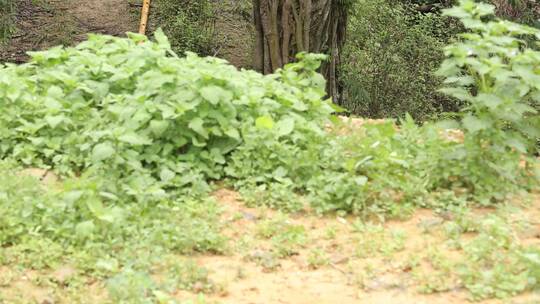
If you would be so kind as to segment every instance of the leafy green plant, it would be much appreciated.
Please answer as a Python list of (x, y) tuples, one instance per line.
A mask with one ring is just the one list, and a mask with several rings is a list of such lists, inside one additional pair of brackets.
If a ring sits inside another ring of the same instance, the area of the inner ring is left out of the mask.
[(0, 118), (1, 139), (0, 156), (14, 158), (27, 165), (52, 168), (62, 175), (77, 175), (90, 169), (98, 175), (105, 174), (121, 181), (113, 192), (139, 200), (150, 197), (159, 199), (171, 193), (172, 188), (203, 192), (208, 191), (207, 180), (223, 178), (228, 155), (245, 141), (277, 124), (283, 137), (291, 138), (307, 132), (322, 132), (322, 125), (332, 110), (328, 102), (322, 100), (324, 84), (322, 77), (314, 72), (323, 56), (301, 55), (304, 60), (290, 65), (275, 75), (265, 76), (249, 71), (238, 71), (221, 60), (213, 58), (201, 58), (191, 54), (184, 58), (178, 58), (171, 50), (167, 38), (158, 32), (155, 43), (133, 34), (129, 40), (104, 36), (93, 36), (76, 48), (55, 48), (45, 52), (34, 53), (30, 64), (4, 67), (0, 79), (0, 93), (4, 110)]
[(111, 278), (108, 283), (108, 290), (112, 300), (122, 303), (135, 303), (139, 304), (148, 303), (154, 303), (154, 298), (152, 292), (156, 287), (156, 284), (150, 276), (149, 274), (129, 269)]
[(208, 270), (205, 268), (199, 266), (193, 261), (174, 261), (168, 270), (169, 275), (165, 283), (169, 289), (177, 290), (175, 289), (189, 290), (197, 292), (211, 293), (217, 291), (218, 287), (209, 277)]
[(466, 106), (461, 113), (459, 124), (465, 131), (465, 138), (462, 144), (454, 146), (442, 163), (447, 177), (455, 178), (465, 187), (471, 190), (485, 205), (492, 200), (501, 200), (518, 184), (525, 184), (535, 169), (531, 164), (535, 160), (525, 159), (526, 170), (520, 170), (521, 155), (529, 153), (535, 149), (536, 140), (540, 137), (540, 117), (534, 107), (540, 100), (539, 74), (540, 57), (539, 52), (527, 47), (522, 37), (529, 36), (540, 38), (540, 30), (501, 20), (485, 20), (494, 13), (494, 6), (466, 0), (462, 0), (459, 6), (446, 10), (445, 14), (459, 18), (470, 32), (460, 35), (461, 40), (448, 46), (445, 51), (447, 57), (437, 74), (446, 77), (443, 92), (465, 102)]

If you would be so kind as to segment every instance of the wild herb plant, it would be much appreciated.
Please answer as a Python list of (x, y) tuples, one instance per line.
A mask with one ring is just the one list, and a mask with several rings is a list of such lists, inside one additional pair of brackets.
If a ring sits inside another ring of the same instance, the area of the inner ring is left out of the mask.
[[(450, 150), (441, 164), (446, 172), (444, 178), (450, 177), (457, 180), (459, 184), (471, 190), (479, 200), (486, 204), (493, 200), (503, 200), (507, 192), (515, 190), (518, 184), (527, 184), (527, 178), (538, 173), (533, 160), (522, 155), (530, 155), (537, 147), (537, 141), (540, 136), (540, 117), (536, 108), (540, 103), (540, 52), (527, 46), (526, 38), (540, 39), (540, 30), (494, 18), (494, 6), (469, 0), (461, 0), (460, 5), (444, 11), (446, 15), (459, 18), (468, 31), (460, 36), (460, 40), (445, 48), (446, 58), (437, 74), (445, 77), (446, 87), (441, 91), (466, 103), (457, 125), (465, 131), (464, 142)], [(519, 168), (523, 159), (526, 170)]]
[(322, 127), (332, 111), (330, 104), (324, 100), (324, 80), (315, 71), (324, 57), (313, 55), (300, 55), (301, 61), (291, 64), (277, 74), (265, 76), (251, 71), (240, 71), (216, 58), (201, 58), (193, 54), (181, 59), (173, 53), (165, 36), (158, 31), (155, 42), (147, 41), (145, 37), (131, 34), (131, 39), (125, 39), (94, 35), (75, 48), (55, 48), (47, 51), (33, 53), (30, 63), (18, 66), (10, 65), (2, 69), (0, 75), (0, 100), (3, 110), (0, 116), (0, 157), (16, 159), (26, 166), (50, 168), (64, 176), (73, 176), (89, 171), (120, 180), (113, 192), (137, 200), (152, 196), (157, 199), (170, 195), (172, 189), (187, 189), (192, 192), (208, 191), (206, 181), (223, 178), (229, 153), (256, 134), (264, 138), (265, 131), (275, 127), (282, 136), (293, 139), (306, 136), (306, 133), (322, 133)]

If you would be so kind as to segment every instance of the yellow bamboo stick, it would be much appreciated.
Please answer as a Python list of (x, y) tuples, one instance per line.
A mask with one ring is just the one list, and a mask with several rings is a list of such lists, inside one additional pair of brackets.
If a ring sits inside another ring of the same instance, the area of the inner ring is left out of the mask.
[(150, 0), (144, 0), (143, 3), (141, 17), (140, 25), (139, 29), (139, 33), (144, 35), (146, 32), (147, 25), (148, 21), (148, 17), (150, 8)]

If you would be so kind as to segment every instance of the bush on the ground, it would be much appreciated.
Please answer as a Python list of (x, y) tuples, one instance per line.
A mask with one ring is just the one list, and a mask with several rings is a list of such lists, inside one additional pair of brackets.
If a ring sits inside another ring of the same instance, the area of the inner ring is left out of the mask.
[(156, 33), (157, 44), (146, 40), (143, 36), (133, 35), (131, 40), (94, 35), (76, 48), (56, 48), (43, 52), (32, 53), (31, 63), (3, 68), (0, 77), (0, 96), (3, 110), (0, 116), (0, 158), (13, 157), (27, 166), (52, 168), (60, 174), (74, 176), (91, 169), (99, 174), (113, 175), (121, 181), (114, 190), (138, 199), (153, 195), (160, 196), (167, 190), (184, 188), (204, 190), (208, 179), (222, 179), (228, 154), (254, 133), (275, 126), (284, 137), (293, 139), (320, 132), (332, 109), (328, 101), (324, 101), (324, 79), (314, 72), (322, 58), (315, 55), (304, 55), (302, 61), (290, 65), (276, 74), (267, 76), (251, 71), (240, 71), (221, 60), (213, 58), (201, 58), (193, 54), (180, 59), (172, 52), (164, 34)]
[(490, 193), (489, 198), (504, 199), (504, 185), (513, 185), (519, 182), (520, 175), (515, 172), (528, 173), (520, 168), (520, 159), (536, 150), (536, 143), (540, 135), (540, 117), (536, 108), (540, 103), (540, 52), (527, 47), (526, 37), (540, 39), (540, 30), (503, 20), (495, 19), (482, 21), (494, 15), (494, 7), (487, 4), (476, 4), (470, 0), (460, 0), (460, 6), (444, 11), (447, 15), (460, 18), (468, 32), (460, 35), (460, 40), (445, 48), (446, 58), (437, 74), (445, 77), (445, 88), (441, 91), (464, 102), (465, 106), (460, 114), (459, 127), (465, 131), (465, 142), (449, 151), (449, 159), (454, 166), (443, 165), (447, 174), (456, 176), (468, 188), (474, 187), (478, 192)]

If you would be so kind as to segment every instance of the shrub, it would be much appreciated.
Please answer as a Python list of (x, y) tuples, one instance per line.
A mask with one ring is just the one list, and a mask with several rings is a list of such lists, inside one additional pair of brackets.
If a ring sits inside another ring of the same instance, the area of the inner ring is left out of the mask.
[(445, 11), (447, 15), (459, 18), (470, 32), (460, 35), (461, 40), (446, 47), (445, 52), (447, 57), (437, 74), (446, 77), (446, 87), (441, 91), (464, 102), (466, 106), (461, 113), (459, 124), (465, 131), (465, 142), (449, 152), (447, 160), (452, 159), (453, 166), (444, 165), (449, 175), (454, 175), (469, 188), (490, 198), (503, 199), (507, 188), (514, 188), (516, 184), (521, 183), (528, 170), (536, 170), (530, 164), (531, 160), (525, 160), (526, 170), (520, 170), (520, 159), (534, 151), (536, 142), (540, 135), (540, 117), (534, 106), (540, 102), (540, 52), (527, 47), (527, 43), (522, 39), (528, 36), (536, 39), (540, 38), (540, 30), (498, 19), (485, 20), (493, 15), (494, 7), (487, 4), (477, 4), (470, 0), (460, 0), (460, 6)]
[(276, 126), (285, 138), (296, 138), (321, 131), (332, 109), (328, 101), (324, 101), (324, 79), (314, 72), (323, 57), (315, 55), (300, 55), (302, 61), (288, 66), (276, 74), (265, 76), (252, 71), (239, 71), (222, 60), (214, 58), (201, 58), (192, 53), (181, 59), (172, 52), (165, 36), (157, 31), (157, 43), (147, 41), (145, 37), (133, 34), (127, 39), (95, 35), (75, 48), (56, 48), (43, 52), (32, 53), (31, 63), (18, 66), (10, 65), (2, 69), (0, 75), (0, 103), (3, 110), (0, 116), (0, 158), (11, 157), (28, 166), (52, 168), (62, 175), (77, 175), (88, 170), (122, 179), (115, 191), (140, 199), (152, 195), (160, 196), (164, 189), (205, 189), (207, 180), (222, 178), (229, 154), (253, 134)]

